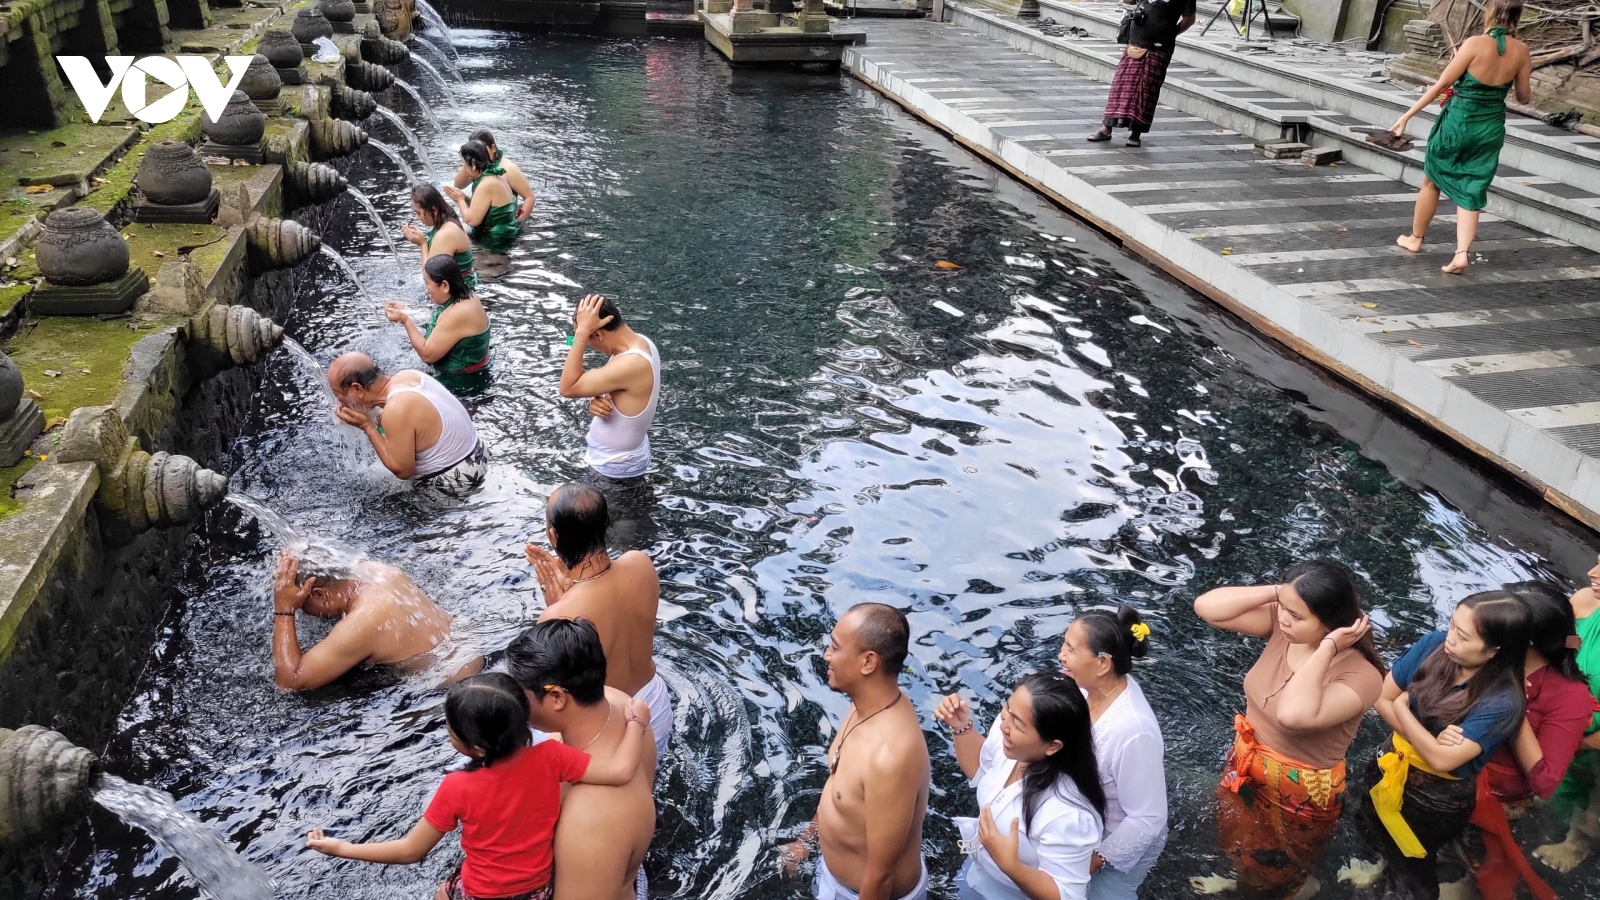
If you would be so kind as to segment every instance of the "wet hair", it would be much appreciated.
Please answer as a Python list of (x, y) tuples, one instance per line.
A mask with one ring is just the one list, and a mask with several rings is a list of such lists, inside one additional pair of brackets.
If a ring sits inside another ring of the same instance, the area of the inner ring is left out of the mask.
[(1508, 716), (1509, 727), (1501, 730), (1513, 730), (1520, 725), (1525, 705), (1523, 671), (1529, 639), (1531, 616), (1525, 603), (1514, 594), (1501, 590), (1473, 593), (1457, 606), (1470, 609), (1480, 638), (1495, 654), (1467, 681), (1464, 691), (1452, 691), (1460, 679), (1461, 669), (1440, 646), (1423, 661), (1407, 690), (1422, 718), (1434, 720), (1437, 727), (1457, 723), (1490, 692), (1505, 691), (1514, 699), (1516, 716)]
[(598, 318), (603, 320), (609, 317), (610, 321), (600, 328), (604, 331), (614, 331), (624, 325), (624, 319), (614, 300), (608, 297), (603, 297), (596, 313)]
[(857, 613), (859, 621), (855, 633), (856, 639), (862, 650), (873, 652), (879, 657), (881, 664), (880, 674), (885, 674), (892, 679), (897, 679), (904, 667), (909, 647), (909, 623), (903, 612), (886, 604), (874, 602), (855, 604), (846, 613)]
[(484, 144), (475, 140), (470, 140), (461, 146), (459, 151), (462, 159), (476, 170), (483, 171), (491, 165), (491, 155)]
[(492, 147), (497, 147), (497, 143), (490, 130), (484, 128), (480, 128), (473, 131), (469, 136), (469, 141), (477, 142), (483, 144), (486, 149)]
[(1484, 18), (1485, 28), (1501, 27), (1506, 28), (1511, 35), (1515, 36), (1523, 11), (1523, 0), (1489, 0), (1484, 9)]
[(1103, 654), (1111, 659), (1115, 673), (1121, 677), (1131, 672), (1133, 660), (1148, 655), (1149, 639), (1137, 639), (1133, 633), (1135, 626), (1144, 624), (1141, 614), (1131, 604), (1123, 603), (1115, 610), (1091, 609), (1078, 616), (1076, 621), (1081, 622), (1088, 639), (1089, 650), (1097, 654)]
[(432, 184), (421, 184), (412, 189), (411, 201), (423, 210), (426, 218), (431, 219), (431, 227), (437, 228), (448, 222), (453, 222), (460, 226), (461, 222), (454, 208), (447, 202), (438, 187)]
[(330, 547), (314, 544), (310, 544), (294, 553), (299, 562), (297, 571), (302, 585), (307, 578), (314, 578), (324, 581), (354, 581), (358, 576), (357, 568), (345, 555)]
[(568, 483), (560, 486), (553, 492), (546, 510), (546, 522), (554, 534), (554, 548), (561, 561), (569, 568), (575, 567), (597, 552), (605, 553), (606, 549), (605, 537), (609, 516), (606, 500), (603, 494), (591, 485)]
[(353, 384), (358, 384), (365, 388), (369, 388), (384, 374), (380, 366), (369, 360), (366, 365), (350, 366), (344, 371), (339, 380), (338, 387), (341, 392), (345, 391)]
[(1530, 646), (1542, 655), (1550, 668), (1564, 677), (1582, 683), (1586, 681), (1577, 664), (1577, 650), (1568, 644), (1568, 640), (1577, 635), (1574, 610), (1566, 598), (1554, 588), (1541, 582), (1526, 581), (1504, 585), (1504, 590), (1514, 595), (1527, 606), (1530, 614)]
[(461, 742), (471, 748), (482, 750), (485, 755), (472, 761), (468, 770), (490, 766), (513, 755), (516, 751), (530, 744), (531, 738), (528, 726), (529, 705), (526, 697), (515, 680), (503, 673), (491, 672), (471, 677), (451, 686), (445, 700), (445, 717), (450, 729)]
[(1088, 702), (1075, 681), (1063, 673), (1046, 671), (1026, 676), (1017, 687), (1027, 689), (1031, 695), (1034, 726), (1043, 742), (1061, 741), (1061, 750), (1029, 765), (1022, 779), (1022, 821), (1025, 832), (1031, 830), (1032, 819), (1042, 799), (1050, 792), (1055, 791), (1062, 778), (1069, 778), (1104, 820), (1106, 797), (1098, 774)]
[(563, 688), (580, 706), (589, 707), (605, 700), (606, 659), (597, 630), (588, 619), (553, 619), (534, 624), (514, 639), (506, 649), (505, 656), (508, 671), (517, 684), (542, 700), (549, 685)]
[(449, 295), (452, 300), (461, 300), (472, 296), (472, 291), (467, 285), (458, 264), (452, 255), (440, 253), (430, 257), (424, 265), (424, 270), (428, 278), (436, 284), (448, 284)]
[[(1347, 566), (1327, 558), (1315, 558), (1298, 563), (1284, 573), (1282, 581), (1291, 585), (1323, 627), (1330, 631), (1353, 625), (1363, 614), (1353, 573)], [(1387, 668), (1377, 653), (1370, 631), (1353, 647), (1382, 674), (1387, 672)]]

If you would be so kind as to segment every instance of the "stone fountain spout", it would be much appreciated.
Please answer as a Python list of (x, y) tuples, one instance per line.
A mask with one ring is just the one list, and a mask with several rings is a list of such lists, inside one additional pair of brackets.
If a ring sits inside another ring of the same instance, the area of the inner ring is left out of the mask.
[(348, 187), (348, 180), (334, 168), (325, 164), (294, 161), (285, 167), (284, 175), (293, 196), (298, 205), (326, 203), (344, 193)]
[(99, 470), (100, 482), (95, 501), (132, 534), (154, 527), (169, 527), (197, 522), (204, 510), (218, 503), (227, 493), (227, 477), (205, 468), (189, 457), (160, 451), (153, 453), (142, 450), (138, 438), (129, 436), (121, 418), (112, 406), (82, 407), (74, 411), (64, 427), (59, 448), (53, 459), (57, 463), (94, 462)]
[(256, 216), (245, 227), (250, 263), (258, 272), (293, 267), (317, 252), (321, 245), (320, 235), (292, 220)]
[(214, 361), (221, 365), (245, 366), (257, 363), (282, 342), (283, 329), (270, 318), (247, 306), (214, 304), (207, 310), (191, 318), (190, 341), (202, 344), (209, 350)]
[(99, 761), (88, 751), (74, 745), (63, 735), (36, 725), (26, 725), (16, 730), (0, 729), (0, 845), (18, 845), (35, 839), (83, 813), (89, 802), (93, 785), (99, 774)]
[(311, 147), (313, 155), (317, 160), (325, 160), (352, 154), (368, 142), (368, 134), (359, 127), (346, 120), (338, 118), (313, 119), (309, 122)]

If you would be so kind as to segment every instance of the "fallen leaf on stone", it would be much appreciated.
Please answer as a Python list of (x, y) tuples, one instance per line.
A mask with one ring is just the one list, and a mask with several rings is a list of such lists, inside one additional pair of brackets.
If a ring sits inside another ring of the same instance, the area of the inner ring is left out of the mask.
[(1337, 227), (1338, 232), (1344, 233), (1348, 231), (1347, 227), (1341, 226)]
[(1414, 346), (1419, 347), (1423, 347), (1423, 344), (1413, 339), (1408, 339), (1408, 343)]
[(85, 367), (80, 369), (80, 372), (87, 375), (92, 373), (90, 368)]
[(25, 190), (25, 194), (39, 194), (46, 193), (52, 190), (54, 186), (47, 184), (28, 186)]
[(1376, 303), (1369, 302), (1367, 303), (1363, 303), (1362, 306), (1369, 309), (1374, 309), (1378, 307)]
[(935, 267), (942, 270), (955, 270), (963, 268), (959, 264), (946, 260), (940, 260), (935, 263)]
[(246, 166), (250, 165), (249, 161), (242, 159), (234, 159), (231, 164), (234, 166)]
[(51, 369), (46, 369), (42, 371), (45, 376), (53, 378), (61, 376), (61, 372)]
[(1196, 241), (1201, 241), (1205, 240), (1203, 235), (1198, 235), (1194, 237), (1195, 242)]
[(59, 425), (65, 424), (67, 417), (63, 416), (59, 416), (48, 419), (45, 425), (45, 430), (49, 430)]
[(36, 401), (42, 401), (44, 398), (42, 394), (32, 389), (28, 389), (26, 392), (27, 396)]
[(15, 267), (20, 263), (16, 257), (10, 257), (5, 260), (5, 265), (8, 267)]
[(42, 454), (37, 457), (40, 461), (47, 461), (50, 456)]
[(77, 155), (79, 156), (83, 156), (85, 155), (85, 151), (77, 151)]
[(152, 255), (158, 258), (164, 258), (165, 255), (164, 252), (157, 250), (152, 250)]
[(54, 148), (62, 148), (67, 146), (66, 142), (60, 141), (52, 141), (50, 145)]

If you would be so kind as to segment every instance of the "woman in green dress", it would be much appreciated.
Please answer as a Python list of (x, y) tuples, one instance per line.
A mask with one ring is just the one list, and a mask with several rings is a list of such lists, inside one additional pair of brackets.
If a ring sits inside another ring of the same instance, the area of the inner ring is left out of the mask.
[[(1556, 814), (1569, 822), (1569, 830), (1564, 841), (1539, 847), (1534, 854), (1541, 862), (1562, 873), (1569, 873), (1585, 861), (1600, 844), (1600, 709), (1596, 709), (1579, 751), (1551, 802)], [(1569, 601), (1575, 614), (1579, 644), (1577, 656), (1578, 667), (1587, 680), (1592, 693), (1600, 693), (1600, 563), (1587, 572), (1588, 584), (1572, 595)]]
[(385, 305), (385, 314), (389, 321), (403, 324), (412, 345), (421, 359), (432, 366), (435, 378), (454, 394), (463, 395), (480, 390), (488, 381), (491, 336), (489, 319), (480, 301), (467, 286), (458, 265), (452, 256), (440, 253), (428, 259), (424, 266), (424, 282), (430, 301), (436, 305), (425, 328), (419, 329), (402, 303), (391, 301)]
[(1468, 267), (1481, 211), (1486, 205), (1488, 189), (1498, 167), (1505, 131), (1505, 97), (1514, 86), (1518, 101), (1526, 104), (1531, 98), (1531, 62), (1527, 45), (1514, 37), (1523, 7), (1522, 0), (1490, 0), (1484, 13), (1486, 32), (1464, 41), (1436, 83), (1389, 130), (1402, 136), (1411, 118), (1442, 95), (1444, 104), (1429, 134), (1424, 167), (1425, 178), (1416, 202), (1411, 233), (1397, 239), (1398, 246), (1411, 253), (1419, 253), (1442, 192), (1457, 206), (1457, 236), (1455, 257), (1441, 270), (1448, 274), (1460, 274)]
[(419, 264), (426, 278), (426, 264), (434, 255), (447, 254), (454, 258), (468, 288), (475, 291), (478, 287), (470, 238), (456, 214), (435, 185), (425, 184), (413, 188), (411, 195), (412, 211), (427, 231), (409, 223), (402, 228), (406, 240), (421, 248)]
[(487, 148), (479, 141), (469, 141), (459, 149), (465, 167), (472, 175), (472, 194), (470, 199), (459, 189), (452, 185), (444, 187), (444, 193), (459, 207), (463, 219), (471, 229), (470, 236), (486, 250), (501, 254), (508, 252), (520, 233), (520, 223), (517, 217), (517, 198), (504, 177), (505, 170), (493, 160)]

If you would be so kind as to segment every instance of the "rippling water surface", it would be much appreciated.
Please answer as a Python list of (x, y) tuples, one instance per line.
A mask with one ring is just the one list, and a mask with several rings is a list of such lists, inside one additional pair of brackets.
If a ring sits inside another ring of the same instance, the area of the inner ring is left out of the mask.
[[(1213, 869), (1208, 799), (1255, 645), (1203, 627), (1188, 606), (1205, 586), (1265, 578), (1307, 554), (1334, 554), (1360, 571), (1390, 652), (1405, 646), (1463, 593), (1503, 580), (1575, 572), (1587, 539), (1501, 491), (1375, 408), (1258, 341), (1246, 330), (847, 80), (831, 76), (732, 71), (700, 41), (539, 39), (460, 31), (459, 115), (415, 77), (448, 131), (438, 135), (403, 94), (390, 96), (443, 173), (470, 126), (490, 126), (533, 181), (539, 205), (504, 277), (483, 289), (495, 330), (495, 387), (473, 410), (495, 458), (489, 485), (467, 503), (447, 503), (401, 490), (353, 433), (332, 425), (325, 393), (287, 354), (274, 354), (233, 466), (233, 484), (279, 511), (296, 528), (399, 565), (456, 616), (459, 642), (488, 652), (503, 646), (540, 606), (521, 544), (541, 531), (545, 492), (580, 473), (584, 408), (554, 391), (575, 302), (588, 290), (609, 293), (666, 359), (650, 516), (631, 525), (661, 566), (664, 601), (657, 651), (677, 699), (679, 730), (659, 788), (661, 812), (650, 868), (655, 894), (687, 898), (797, 897), (805, 888), (776, 876), (771, 847), (809, 818), (825, 774), (823, 745), (848, 704), (827, 689), (819, 649), (839, 610), (868, 598), (910, 606), (915, 644), (906, 686), (929, 726), (936, 782), (926, 844), (942, 897), (958, 864), (949, 815), (971, 813), (972, 799), (929, 712), (941, 692), (962, 688), (987, 720), (1016, 676), (1051, 661), (1075, 608), (1127, 599), (1148, 612), (1155, 653), (1137, 672), (1166, 726), (1175, 836), (1146, 896), (1177, 896), (1186, 877)], [(276, 878), (282, 898), (427, 897), (454, 857), (443, 847), (419, 867), (382, 867), (330, 860), (299, 849), (310, 827), (365, 841), (404, 835), (455, 755), (446, 742), (437, 679), (361, 674), (327, 690), (287, 695), (271, 683), (269, 582), (274, 543), (229, 508), (196, 540), (156, 655), (105, 754), (108, 770), (170, 792)], [(393, 368), (415, 363), (403, 336), (324, 258), (304, 266), (289, 330), (320, 362), (359, 347)], [(60, 896), (191, 898), (196, 891), (148, 841), (107, 818), (73, 848), (74, 872)], [(354, 202), (340, 199), (319, 224), (375, 294), (425, 303), (413, 268), (399, 287), (385, 246)], [(396, 232), (410, 212), (395, 164), (367, 150), (350, 173)], [(374, 118), (374, 135), (410, 154), (398, 128)]]

